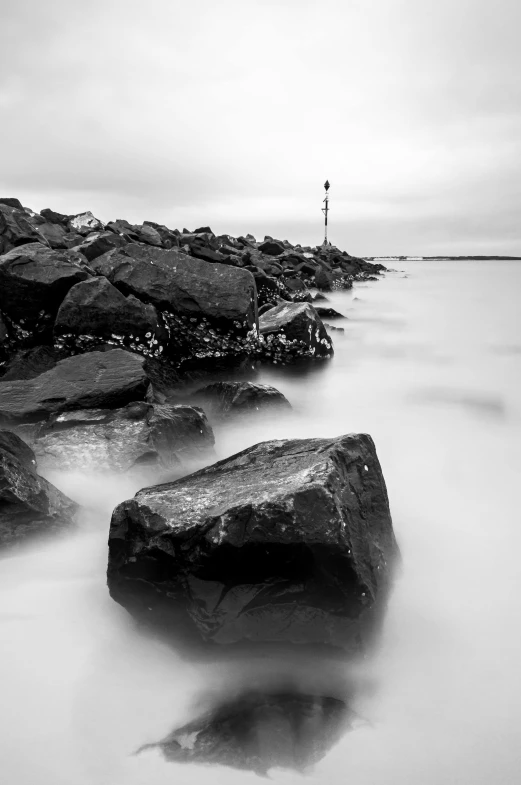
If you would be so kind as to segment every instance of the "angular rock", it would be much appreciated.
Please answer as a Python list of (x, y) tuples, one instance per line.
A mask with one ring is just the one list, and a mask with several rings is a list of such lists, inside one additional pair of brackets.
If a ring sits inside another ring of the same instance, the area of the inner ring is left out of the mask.
[(120, 346), (147, 355), (154, 356), (162, 353), (164, 344), (168, 338), (168, 333), (154, 306), (145, 304), (132, 295), (126, 297), (104, 277), (96, 277), (75, 285), (71, 288), (60, 306), (54, 325), (55, 342), (57, 346), (65, 346), (70, 349), (90, 350), (97, 345), (106, 343)]
[(16, 198), (11, 198), (5, 197), (0, 199), (0, 205), (4, 205), (15, 209), (24, 210), (23, 206), (20, 201)]
[(269, 239), (258, 246), (258, 250), (265, 254), (273, 256), (278, 256), (284, 253), (285, 249), (283, 245), (276, 241)]
[(34, 225), (30, 221), (27, 215), (24, 211), (0, 204), (0, 254), (5, 253), (15, 247), (35, 242), (42, 241), (42, 237)]
[(119, 349), (106, 352), (93, 352), (63, 359), (52, 369), (32, 379), (26, 380), (4, 381), (0, 379), (0, 418), (10, 422), (35, 421), (46, 419), (51, 413), (84, 408), (113, 408), (123, 406), (131, 401), (144, 399), (149, 381), (143, 368), (144, 358)]
[(170, 469), (202, 462), (213, 457), (214, 436), (203, 411), (194, 407), (151, 404), (142, 401), (131, 403), (119, 410), (95, 409), (61, 413), (53, 416), (41, 427), (33, 446), (40, 465), (44, 468), (75, 470), (126, 472), (134, 468)]
[(153, 304), (163, 316), (170, 332), (170, 339), (164, 352), (178, 363), (195, 358), (199, 360), (247, 351), (257, 342), (257, 307), (255, 281), (249, 272), (228, 265), (212, 264), (194, 258), (177, 249), (166, 250), (130, 243), (123, 249), (110, 252), (93, 261), (92, 265), (98, 274), (104, 275), (125, 295), (132, 294), (144, 302)]
[(157, 230), (152, 225), (134, 225), (133, 228), (138, 237), (139, 242), (158, 247), (162, 247), (162, 242), (161, 237)]
[(52, 249), (61, 249), (69, 247), (67, 243), (67, 233), (64, 227), (57, 223), (49, 223), (45, 222), (38, 225), (38, 232), (41, 237)]
[(73, 216), (62, 214), (54, 211), (48, 208), (40, 210), (40, 214), (47, 222), (55, 224), (59, 224), (65, 227), (67, 226), (68, 222)]
[(229, 645), (243, 640), (334, 645), (359, 653), (365, 649), (378, 629), (397, 548), (394, 537), (385, 484), (372, 439), (364, 433), (331, 438), (264, 442), (176, 482), (144, 489), (113, 511), (109, 539), (108, 584), (112, 597), (136, 615), (165, 630), (173, 633), (184, 620), (207, 642)]
[(14, 249), (0, 257), (0, 308), (11, 320), (18, 340), (31, 339), (33, 330), (37, 327), (39, 332), (43, 332), (51, 326), (62, 300), (73, 285), (90, 277), (89, 273), (80, 267), (77, 261), (79, 255), (69, 251), (58, 251), (52, 250), (40, 243), (33, 243)]
[(96, 231), (103, 231), (105, 227), (103, 223), (93, 215), (90, 211), (86, 211), (86, 212), (78, 214), (69, 218), (68, 224), (70, 229), (82, 235), (87, 235), (91, 232)]
[(56, 488), (36, 473), (36, 462), (32, 450), (16, 435), (7, 431), (0, 431), (0, 546), (10, 546), (20, 542), (32, 535), (43, 535), (58, 531), (73, 524), (77, 505), (69, 499)]
[(251, 770), (264, 777), (272, 767), (296, 770), (302, 772), (323, 758), (330, 749), (353, 724), (354, 716), (343, 701), (333, 697), (293, 693), (277, 693), (249, 692), (222, 704), (174, 731), (159, 743), (143, 745), (137, 752), (155, 748), (161, 750), (166, 760), (181, 763), (209, 764), (227, 766), (242, 770)]
[(314, 306), (317, 313), (321, 318), (338, 319), (346, 318), (346, 317), (334, 309), (332, 308), (321, 306)]
[(54, 348), (49, 346), (37, 346), (29, 349), (17, 351), (5, 364), (0, 371), (0, 382), (25, 379), (32, 379), (44, 373), (54, 367), (60, 358), (58, 354)]
[(313, 306), (308, 303), (283, 303), (271, 309), (262, 315), (259, 320), (259, 329), (262, 343), (261, 356), (270, 361), (277, 363), (286, 363), (302, 358), (327, 358), (333, 355), (333, 345), (321, 320)]
[(77, 246), (77, 250), (83, 254), (89, 262), (90, 261), (115, 248), (123, 247), (128, 241), (124, 236), (113, 232), (102, 232), (86, 240)]
[(203, 408), (211, 419), (220, 420), (242, 415), (254, 413), (260, 410), (285, 408), (290, 409), (290, 404), (283, 394), (275, 388), (268, 385), (259, 384), (246, 381), (239, 381), (235, 382), (217, 382), (206, 386), (198, 391), (192, 396), (192, 400)]

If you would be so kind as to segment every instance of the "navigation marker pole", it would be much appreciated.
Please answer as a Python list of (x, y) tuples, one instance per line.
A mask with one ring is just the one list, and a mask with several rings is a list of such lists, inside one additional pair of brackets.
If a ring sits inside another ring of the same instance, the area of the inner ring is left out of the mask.
[(328, 191), (330, 187), (330, 183), (327, 179), (324, 185), (325, 191), (325, 200), (324, 198), (325, 207), (321, 209), (324, 214), (325, 218), (325, 234), (323, 246), (327, 246), (328, 244), (327, 234), (328, 226), (329, 198)]

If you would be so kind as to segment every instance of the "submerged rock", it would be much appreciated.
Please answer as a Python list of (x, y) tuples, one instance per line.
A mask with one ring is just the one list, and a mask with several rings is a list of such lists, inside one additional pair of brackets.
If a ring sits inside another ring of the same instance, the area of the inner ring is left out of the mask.
[(73, 524), (77, 505), (69, 499), (50, 483), (36, 474), (36, 461), (33, 451), (16, 435), (8, 431), (0, 431), (0, 546), (9, 546), (19, 542), (33, 535), (43, 535), (60, 530)]
[(282, 303), (264, 313), (259, 320), (259, 329), (262, 343), (261, 356), (276, 363), (286, 363), (301, 358), (330, 358), (333, 353), (333, 344), (323, 324), (314, 307), (308, 303)]
[(212, 458), (214, 439), (212, 430), (203, 411), (195, 407), (151, 404), (144, 402), (135, 402), (117, 410), (97, 409), (68, 412), (53, 416), (40, 430), (33, 448), (41, 466), (55, 469), (124, 472), (134, 468), (154, 468), (170, 469), (202, 462)]
[(138, 752), (156, 748), (160, 749), (167, 760), (179, 763), (214, 764), (252, 771), (265, 776), (272, 767), (303, 771), (322, 759), (348, 729), (353, 719), (353, 714), (342, 700), (333, 697), (291, 693), (269, 694), (258, 692), (251, 692), (222, 704), (191, 722), (175, 730), (159, 743), (143, 745)]
[(110, 408), (122, 406), (131, 401), (144, 399), (149, 381), (143, 366), (144, 358), (119, 349), (106, 352), (94, 352), (63, 359), (48, 371), (34, 378), (10, 381), (0, 380), (0, 419), (16, 422), (42, 420), (55, 412), (86, 408)]
[(135, 498), (119, 505), (113, 513), (109, 538), (108, 584), (112, 597), (131, 612), (173, 634), (184, 620), (206, 642), (229, 644), (245, 640), (335, 645), (356, 652), (363, 651), (376, 631), (390, 581), (392, 561), (397, 549), (394, 537), (385, 484), (372, 439), (363, 433), (334, 438), (264, 442), (178, 481), (141, 490)]
[(246, 381), (238, 381), (236, 382), (217, 382), (209, 385), (199, 390), (192, 396), (192, 400), (202, 406), (210, 418), (218, 420), (225, 419), (262, 410), (278, 408), (292, 408), (283, 394), (275, 388), (268, 385), (259, 384)]

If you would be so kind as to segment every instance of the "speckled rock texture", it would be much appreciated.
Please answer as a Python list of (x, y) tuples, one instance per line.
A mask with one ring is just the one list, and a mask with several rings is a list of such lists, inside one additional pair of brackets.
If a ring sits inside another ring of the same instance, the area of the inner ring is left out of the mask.
[(125, 296), (104, 277), (97, 277), (77, 284), (71, 288), (60, 306), (54, 325), (55, 345), (60, 348), (65, 348), (90, 350), (101, 344), (116, 343), (139, 353), (149, 352), (153, 355), (159, 354), (158, 347), (162, 346), (168, 337), (167, 329), (153, 305), (143, 303), (132, 295)]
[(144, 357), (118, 349), (106, 352), (93, 352), (64, 359), (59, 362), (50, 370), (34, 378), (10, 381), (0, 381), (0, 421), (15, 422), (43, 420), (55, 412), (86, 408), (114, 408), (135, 400), (144, 400), (149, 382), (146, 372), (143, 368)]
[(0, 547), (11, 546), (22, 542), (32, 536), (41, 536), (62, 530), (73, 525), (77, 505), (51, 484), (36, 473), (36, 461), (32, 450), (16, 435), (7, 431), (0, 431)]
[(138, 752), (156, 748), (161, 750), (166, 760), (178, 763), (213, 764), (251, 771), (265, 777), (272, 767), (296, 770), (303, 773), (311, 766), (321, 760), (353, 723), (354, 716), (343, 701), (329, 696), (289, 693), (273, 693), (250, 692), (220, 705), (174, 731), (158, 743), (144, 745)]
[(176, 248), (168, 250), (132, 243), (122, 249), (109, 252), (93, 261), (93, 267), (99, 275), (104, 275), (125, 295), (134, 295), (142, 301), (154, 305), (162, 315), (169, 338), (157, 348), (180, 364), (189, 359), (204, 359), (248, 351), (257, 338), (257, 300), (254, 277), (247, 271), (226, 265), (212, 264), (190, 256)]
[(151, 404), (140, 401), (115, 410), (95, 409), (61, 413), (53, 416), (41, 427), (33, 446), (40, 467), (65, 470), (84, 470), (92, 472), (127, 472), (133, 470), (184, 469), (184, 473), (196, 464), (201, 464), (215, 458), (213, 432), (203, 411), (195, 407), (185, 406)]
[(206, 386), (197, 391), (191, 396), (191, 400), (201, 406), (212, 420), (223, 420), (245, 415), (249, 415), (259, 412), (278, 410), (287, 410), (291, 408), (290, 403), (282, 393), (272, 386), (245, 381), (237, 381), (235, 382), (216, 382)]
[(292, 362), (298, 359), (321, 358), (330, 358), (333, 354), (333, 343), (314, 307), (308, 303), (282, 303), (266, 312), (259, 318), (259, 328), (261, 339), (261, 348), (260, 353), (263, 358), (281, 364)]
[(396, 547), (385, 484), (373, 442), (369, 435), (355, 434), (334, 438), (264, 442), (183, 479), (145, 489), (114, 509), (109, 536), (108, 584), (112, 597), (135, 615), (164, 631), (174, 633), (184, 623), (206, 642), (221, 644), (254, 641), (333, 645), (356, 653), (364, 651), (377, 631), (390, 581)]

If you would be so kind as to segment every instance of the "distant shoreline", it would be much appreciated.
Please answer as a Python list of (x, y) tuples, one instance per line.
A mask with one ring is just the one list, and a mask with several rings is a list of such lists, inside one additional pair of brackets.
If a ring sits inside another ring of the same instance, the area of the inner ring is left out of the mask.
[(485, 261), (496, 260), (517, 260), (521, 261), (521, 257), (511, 256), (494, 256), (473, 255), (469, 256), (386, 256), (362, 257), (367, 261), (371, 262), (398, 261), (430, 261), (473, 260), (481, 260)]

